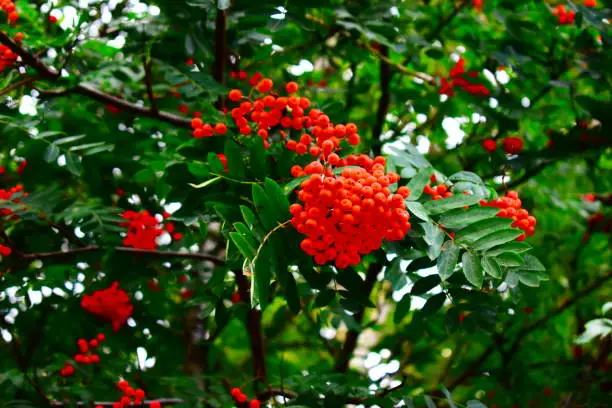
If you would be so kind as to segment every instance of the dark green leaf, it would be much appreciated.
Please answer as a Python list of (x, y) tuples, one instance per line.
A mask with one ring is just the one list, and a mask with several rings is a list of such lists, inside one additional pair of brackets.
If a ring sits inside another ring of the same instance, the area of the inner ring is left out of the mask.
[(440, 256), (438, 259), (437, 266), (441, 279), (444, 280), (448, 279), (453, 273), (458, 262), (459, 257), (460, 249), (452, 240), (448, 240), (442, 247), (442, 251)]
[(464, 274), (469, 283), (476, 287), (480, 289), (483, 285), (484, 275), (479, 257), (475, 254), (469, 252), (465, 252), (462, 257), (462, 262), (463, 266)]

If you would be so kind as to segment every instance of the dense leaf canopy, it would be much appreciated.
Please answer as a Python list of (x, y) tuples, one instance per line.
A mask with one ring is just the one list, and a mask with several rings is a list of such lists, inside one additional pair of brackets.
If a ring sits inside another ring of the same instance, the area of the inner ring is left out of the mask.
[(611, 8), (603, 0), (294, 0), (282, 2), (239, 0), (0, 1), (0, 407), (115, 406), (145, 399), (148, 406), (207, 407), (586, 407), (609, 407), (611, 334), (612, 222), (612, 53)]

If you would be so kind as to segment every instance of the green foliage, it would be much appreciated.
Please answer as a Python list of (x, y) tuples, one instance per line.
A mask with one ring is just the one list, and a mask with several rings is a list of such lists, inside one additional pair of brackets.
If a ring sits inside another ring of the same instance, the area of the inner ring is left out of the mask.
[[(12, 248), (12, 255), (0, 256), (0, 407), (47, 406), (50, 400), (70, 405), (120, 399), (115, 383), (121, 377), (145, 389), (150, 398), (180, 398), (179, 407), (234, 407), (228, 388), (239, 387), (252, 399), (285, 407), (396, 406), (416, 407), (607, 406), (606, 356), (610, 339), (609, 303), (612, 256), (610, 237), (612, 62), (609, 4), (587, 7), (582, 2), (485, 0), (479, 13), (471, 1), (325, 1), (257, 2), (242, 0), (157, 0), (146, 3), (55, 1), (51, 14), (60, 16), (58, 23), (49, 22), (49, 11), (38, 2), (18, 0), (19, 24), (0, 24), (2, 44), (23, 31), (22, 48), (40, 64), (21, 58), (19, 68), (7, 65), (0, 74), (0, 190), (22, 184), (25, 190), (0, 201), (0, 208), (13, 213), (0, 216), (0, 244)], [(342, 145), (342, 153), (385, 155), (387, 171), (401, 175), (392, 191), (403, 185), (411, 190), (405, 201), (412, 227), (406, 237), (363, 256), (360, 265), (344, 269), (318, 264), (299, 247), (303, 237), (291, 223), (290, 205), (299, 201), (297, 191), (308, 176), (292, 178), (291, 167), (314, 160), (283, 148), (283, 137), (300, 138), (299, 131), (271, 132), (269, 149), (259, 136), (242, 136), (232, 124), (228, 90), (248, 86), (229, 74), (242, 70), (272, 78), (277, 89), (289, 80), (335, 123), (356, 123), (362, 141), (359, 146)], [(125, 249), (125, 210), (165, 214), (182, 238), (164, 238), (155, 252)], [(118, 281), (134, 304), (133, 319), (118, 332), (80, 307), (81, 297)], [(523, 207), (538, 219), (535, 234), (517, 242), (523, 232), (497, 208), (480, 205), (518, 189)], [(58, 371), (77, 354), (76, 339), (91, 338), (100, 332), (107, 334), (99, 365), (76, 365), (75, 377), (62, 378)], [(460, 56), (464, 58), (469, 82), (485, 85), (491, 95), (473, 95), (457, 86), (453, 96), (440, 96), (440, 87)], [(204, 122), (228, 124), (227, 136), (190, 138), (190, 120), (197, 111)], [(575, 24), (559, 25), (551, 9), (562, 3), (577, 14)], [(502, 139), (519, 136), (525, 147), (519, 155), (504, 154)], [(424, 188), (444, 183), (452, 195), (435, 201)], [(492, 138), (498, 147), (489, 153), (480, 144)]]

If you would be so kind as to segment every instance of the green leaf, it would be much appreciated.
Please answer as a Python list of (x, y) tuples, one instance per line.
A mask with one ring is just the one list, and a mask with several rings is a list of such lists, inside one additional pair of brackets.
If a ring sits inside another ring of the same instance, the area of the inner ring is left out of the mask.
[(424, 277), (416, 281), (411, 291), (411, 295), (420, 295), (425, 293), (439, 285), (441, 281), (439, 275), (429, 275), (431, 276)]
[(421, 224), (425, 234), (423, 238), (428, 245), (428, 255), (431, 260), (436, 259), (440, 255), (441, 249), (442, 244), (444, 240), (444, 233), (439, 227), (432, 223), (425, 223)]
[(427, 316), (434, 314), (442, 307), (446, 299), (445, 293), (439, 293), (429, 298), (420, 312), (424, 315)]
[(450, 408), (456, 408), (456, 406), (453, 401), (452, 398), (451, 394), (447, 388), (442, 385), (440, 386), (442, 391), (446, 397)]
[(59, 145), (69, 143), (85, 138), (86, 136), (85, 134), (81, 134), (79, 135), (69, 136), (64, 138), (56, 139), (53, 143), (57, 145)]
[(252, 260), (256, 256), (257, 250), (256, 248), (249, 244), (248, 240), (239, 233), (237, 232), (230, 232), (229, 234), (232, 241), (245, 258)]
[(455, 194), (455, 195), (439, 200), (435, 200), (427, 201), (424, 205), (425, 210), (430, 214), (434, 215), (437, 214), (441, 214), (454, 209), (472, 205), (478, 203), (482, 198), (481, 196), (474, 194)]
[(271, 246), (265, 244), (260, 250), (254, 265), (253, 271), (251, 299), (252, 306), (253, 305), (259, 304), (262, 310), (267, 306), (269, 302), (270, 282), (276, 267), (276, 262), (274, 262)]
[(479, 251), (483, 251), (505, 243), (513, 240), (523, 234), (522, 230), (511, 228), (494, 232), (480, 239), (472, 244), (473, 249)]
[(187, 165), (189, 172), (194, 175), (198, 177), (208, 178), (210, 173), (207, 167), (204, 163), (200, 162), (194, 162), (189, 162)]
[(60, 154), (60, 150), (58, 146), (53, 143), (49, 145), (45, 151), (44, 156), (44, 160), (49, 163), (55, 161), (59, 155)]
[(459, 172), (454, 174), (450, 176), (449, 177), (448, 179), (455, 182), (460, 181), (466, 181), (474, 183), (480, 185), (484, 185), (484, 183), (482, 179), (476, 174), (472, 172), (466, 171), (461, 171)]
[(417, 174), (413, 177), (407, 185), (411, 193), (407, 200), (414, 201), (419, 199), (423, 193), (424, 187), (429, 183), (431, 174), (433, 173), (433, 169), (430, 167), (426, 167), (420, 169)]
[(299, 314), (301, 307), (300, 298), (298, 293), (296, 281), (292, 273), (284, 268), (278, 268), (278, 279), (283, 289), (285, 298), (290, 309), (294, 314)]
[(268, 197), (273, 205), (278, 219), (286, 219), (290, 216), (289, 209), (290, 203), (286, 195), (284, 194), (282, 189), (276, 182), (269, 178), (265, 178), (264, 188), (265, 192)]
[(309, 178), (311, 176), (303, 176), (294, 179), (283, 186), (283, 191), (286, 196), (290, 195), (293, 191), (296, 188), (305, 180)]
[(259, 247), (259, 243), (255, 240), (250, 230), (242, 223), (238, 222), (233, 224), (235, 230), (242, 236), (243, 236), (248, 243), (250, 247), (254, 248), (258, 248)]
[(83, 171), (83, 167), (77, 156), (71, 153), (68, 153), (65, 155), (66, 159), (66, 166), (69, 171), (74, 175), (76, 176), (80, 176), (81, 175)]
[(465, 252), (462, 257), (462, 262), (463, 266), (464, 274), (469, 283), (478, 288), (482, 288), (483, 283), (484, 279), (484, 273), (478, 256), (470, 252)]
[(440, 277), (442, 280), (446, 280), (454, 273), (455, 267), (458, 262), (459, 257), (460, 249), (452, 240), (448, 240), (442, 247), (442, 251), (437, 263), (437, 267), (439, 272)]
[(489, 275), (495, 278), (500, 279), (502, 276), (502, 271), (499, 264), (498, 264), (496, 260), (490, 257), (484, 256), (482, 259), (482, 266), (484, 271)]
[(514, 267), (523, 265), (525, 262), (523, 258), (519, 255), (515, 253), (509, 252), (505, 252), (495, 257), (495, 259), (499, 265), (506, 267)]
[(227, 139), (225, 143), (224, 152), (226, 156), (230, 175), (242, 180), (245, 176), (244, 160), (240, 146), (236, 144), (233, 140)]
[(512, 241), (507, 243), (493, 248), (485, 252), (489, 256), (495, 256), (499, 255), (503, 253), (511, 252), (516, 253), (522, 253), (528, 251), (533, 248), (530, 245), (524, 242), (518, 241)]
[(431, 220), (428, 215), (427, 212), (421, 203), (416, 201), (411, 201), (405, 200), (405, 203), (408, 210), (414, 215), (420, 219), (426, 221), (431, 221)]
[(406, 316), (409, 313), (411, 305), (411, 294), (404, 294), (401, 300), (397, 303), (393, 318), (394, 324), (399, 324)]
[(455, 236), (455, 241), (460, 242), (474, 242), (489, 234), (506, 229), (512, 224), (512, 219), (497, 217), (486, 219), (474, 223), (458, 231)]
[(523, 270), (536, 271), (546, 271), (546, 269), (544, 265), (534, 256), (530, 255), (526, 255), (524, 256), (525, 264), (519, 268)]
[(441, 216), (439, 223), (448, 228), (459, 228), (485, 219), (489, 219), (495, 216), (499, 211), (499, 209), (492, 207), (475, 206), (468, 209), (458, 209), (455, 211), (447, 213)]
[(261, 221), (264, 228), (268, 230), (271, 230), (276, 227), (277, 214), (273, 212), (273, 205), (264, 190), (261, 186), (257, 184), (253, 184), (252, 190), (253, 200), (255, 204), (256, 211)]

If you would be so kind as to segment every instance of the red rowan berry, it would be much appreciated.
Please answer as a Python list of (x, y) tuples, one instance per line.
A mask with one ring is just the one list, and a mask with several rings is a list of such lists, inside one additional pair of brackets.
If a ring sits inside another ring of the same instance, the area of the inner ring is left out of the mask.
[(56, 17), (52, 15), (51, 15), (48, 17), (48, 21), (53, 24), (57, 22), (58, 21), (57, 17)]
[(584, 6), (589, 7), (596, 7), (597, 5), (597, 0), (584, 0)]
[(488, 139), (487, 139), (482, 142), (482, 146), (486, 151), (491, 152), (495, 151), (497, 146), (495, 140), (490, 138)]
[(194, 64), (194, 60), (191, 58), (190, 58), (186, 60), (185, 63), (186, 65), (190, 65), (189, 66)]
[(239, 71), (237, 75), (238, 79), (242, 80), (246, 80), (248, 76), (248, 74), (244, 71)]
[(229, 92), (229, 99), (234, 102), (237, 102), (241, 100), (242, 96), (242, 95), (241, 91), (237, 89), (234, 89)]
[(270, 91), (273, 87), (273, 83), (271, 79), (267, 78), (266, 78), (262, 80), (257, 84), (257, 90), (262, 93), (266, 93)]
[(181, 233), (177, 232), (178, 233), (174, 233), (172, 237), (176, 241), (182, 240), (183, 236)]
[(261, 405), (260, 401), (256, 400), (251, 400), (249, 404), (249, 408), (260, 408), (261, 406)]
[(248, 399), (248, 398), (245, 394), (241, 393), (235, 397), (236, 402), (240, 403), (241, 404), (245, 403)]
[(291, 94), (292, 93), (296, 93), (298, 90), (298, 84), (295, 82), (290, 82), (286, 84), (286, 91)]
[(158, 401), (153, 401), (151, 402), (149, 407), (152, 408), (162, 408), (161, 405), (162, 404)]
[(227, 126), (223, 123), (217, 123), (214, 128), (214, 133), (216, 133), (218, 135), (225, 135), (227, 132)]
[(191, 120), (191, 126), (194, 130), (195, 129), (202, 127), (204, 125), (203, 121), (199, 118), (195, 118)]
[(178, 107), (179, 112), (186, 114), (190, 111), (189, 110), (188, 106), (184, 104), (180, 104)]
[(520, 138), (516, 137), (508, 137), (504, 139), (503, 138), (502, 145), (503, 149), (506, 153), (511, 154), (516, 154), (520, 153), (523, 149), (524, 142), (523, 144), (523, 142)]
[(15, 34), (13, 38), (15, 42), (19, 43), (20, 42), (25, 38), (25, 35), (21, 32), (19, 32)]
[(97, 335), (97, 340), (100, 342), (105, 341), (105, 335), (101, 333)]
[(200, 118), (204, 115), (201, 112), (197, 111), (195, 112), (193, 112), (193, 116), (196, 118)]
[(134, 398), (139, 400), (143, 400), (145, 398), (145, 394), (144, 390), (140, 389), (137, 389), (134, 393)]

